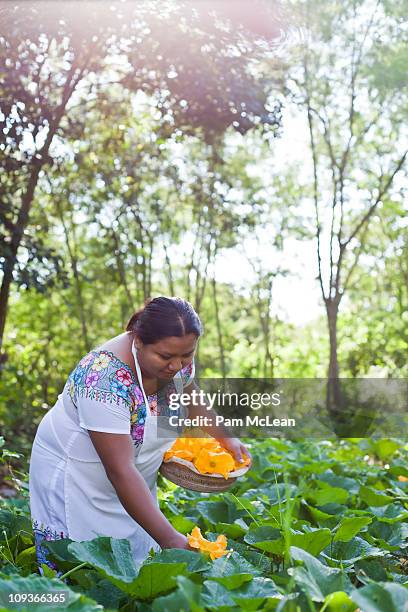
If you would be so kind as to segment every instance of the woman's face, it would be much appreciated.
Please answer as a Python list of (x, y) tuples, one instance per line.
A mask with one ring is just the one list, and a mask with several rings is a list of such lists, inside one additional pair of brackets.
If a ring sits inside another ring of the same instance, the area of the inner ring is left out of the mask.
[(180, 370), (192, 362), (195, 352), (198, 339), (196, 335), (192, 333), (181, 337), (171, 336), (162, 339), (153, 344), (143, 344), (139, 338), (135, 337), (135, 343), (138, 350), (137, 356), (142, 372), (147, 376), (154, 378), (166, 379), (170, 380)]

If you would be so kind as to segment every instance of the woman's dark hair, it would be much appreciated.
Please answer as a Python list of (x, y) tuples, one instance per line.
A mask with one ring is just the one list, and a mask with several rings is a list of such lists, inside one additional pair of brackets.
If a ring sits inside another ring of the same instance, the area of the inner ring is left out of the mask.
[(192, 305), (186, 300), (179, 297), (168, 297), (160, 296), (146, 302), (145, 306), (133, 314), (126, 326), (126, 330), (137, 334), (143, 344), (152, 344), (166, 337), (175, 336), (180, 337), (192, 333), (198, 337), (203, 333), (203, 328), (200, 320)]

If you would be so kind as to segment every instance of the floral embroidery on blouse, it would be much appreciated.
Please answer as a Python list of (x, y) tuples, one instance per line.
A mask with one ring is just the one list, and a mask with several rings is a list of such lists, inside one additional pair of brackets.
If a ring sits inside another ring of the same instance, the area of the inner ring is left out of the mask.
[(57, 572), (56, 576), (59, 577), (63, 575), (64, 571), (59, 571), (55, 563), (48, 558), (49, 551), (44, 548), (41, 544), (44, 541), (52, 541), (70, 537), (62, 531), (57, 531), (45, 524), (33, 519), (32, 522), (32, 527), (34, 534), (35, 547), (38, 569), (40, 574), (44, 576), (44, 571), (40, 564), (45, 564), (49, 567)]
[[(129, 409), (131, 428), (131, 436), (136, 447), (143, 443), (144, 427), (146, 416), (146, 408), (143, 394), (131, 368), (109, 351), (102, 350), (100, 351), (92, 351), (83, 357), (68, 377), (67, 385), (70, 397), (75, 407), (79, 396), (103, 402), (116, 403), (125, 402)], [(157, 416), (169, 416), (173, 414), (169, 408), (169, 395), (177, 391), (173, 380), (167, 385), (154, 394), (147, 396), (151, 414)], [(194, 368), (193, 361), (180, 371), (184, 387), (191, 382)]]
[(132, 384), (135, 386), (130, 368), (118, 358), (108, 351), (92, 351), (83, 358), (69, 376), (69, 392), (74, 405), (79, 395), (88, 398), (112, 403), (118, 401), (118, 399), (125, 401), (127, 405), (132, 406), (134, 402), (134, 398), (132, 392)]

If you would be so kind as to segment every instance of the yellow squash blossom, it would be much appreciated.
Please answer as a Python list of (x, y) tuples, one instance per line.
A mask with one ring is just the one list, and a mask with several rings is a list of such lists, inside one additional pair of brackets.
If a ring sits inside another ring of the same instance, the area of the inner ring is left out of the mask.
[(176, 457), (187, 460), (188, 461), (192, 461), (194, 457), (194, 453), (188, 450), (174, 450), (172, 451), (167, 451), (164, 455), (164, 460), (166, 461), (172, 457)]
[(225, 451), (217, 452), (213, 452), (207, 448), (203, 448), (193, 462), (197, 469), (202, 473), (217, 473), (222, 474), (224, 478), (228, 478), (229, 473), (235, 469), (235, 465), (234, 460), (230, 454)]
[(226, 536), (222, 534), (218, 536), (215, 542), (208, 541), (202, 536), (200, 528), (196, 526), (188, 536), (188, 543), (192, 548), (196, 548), (203, 552), (209, 553), (212, 560), (221, 557), (229, 552), (226, 548), (227, 546), (227, 540)]
[(203, 474), (207, 474), (220, 473), (227, 479), (230, 472), (249, 465), (251, 459), (247, 456), (240, 464), (215, 438), (178, 438), (164, 456), (164, 460), (167, 461), (174, 457), (182, 458), (193, 463), (198, 471)]

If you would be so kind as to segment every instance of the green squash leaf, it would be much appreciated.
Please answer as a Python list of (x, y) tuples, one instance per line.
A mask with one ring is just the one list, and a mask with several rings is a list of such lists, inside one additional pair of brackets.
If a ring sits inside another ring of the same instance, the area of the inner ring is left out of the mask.
[(340, 541), (347, 542), (349, 541), (366, 526), (373, 522), (371, 517), (344, 517), (340, 522), (335, 531), (334, 541)]
[(319, 489), (310, 491), (308, 497), (312, 500), (314, 504), (318, 506), (322, 506), (329, 503), (337, 503), (341, 504), (345, 503), (348, 499), (349, 495), (348, 491), (342, 488), (338, 487), (334, 487), (327, 485)]
[(311, 554), (316, 556), (330, 543), (331, 537), (331, 533), (329, 529), (324, 528), (322, 529), (314, 529), (305, 533), (290, 533), (290, 539), (291, 545), (305, 550)]
[(255, 577), (252, 581), (243, 585), (239, 588), (231, 591), (231, 596), (234, 602), (238, 604), (242, 610), (255, 610), (262, 604), (265, 599), (271, 599), (277, 602), (282, 599), (282, 595), (277, 588), (273, 580), (265, 577)]
[(350, 594), (351, 599), (365, 612), (402, 612), (408, 609), (408, 589), (400, 585), (388, 582), (376, 583), (372, 583), (361, 588), (353, 590)]
[(293, 560), (303, 562), (304, 567), (293, 567), (288, 569), (288, 573), (293, 577), (297, 585), (303, 589), (313, 601), (323, 602), (326, 596), (335, 591), (344, 591), (348, 592), (350, 588), (350, 583), (346, 573), (339, 569), (326, 566), (313, 556), (307, 552), (299, 548), (291, 546), (290, 553)]
[(351, 565), (359, 560), (383, 556), (384, 552), (379, 548), (372, 545), (362, 538), (355, 537), (349, 541), (345, 542), (340, 541), (334, 542), (332, 546), (327, 548), (322, 552), (322, 556), (332, 561), (346, 565)]
[(152, 612), (201, 612), (205, 610), (201, 602), (201, 595), (202, 587), (184, 576), (178, 576), (176, 579), (178, 585), (176, 590), (171, 594), (155, 599), (151, 607)]
[(231, 596), (230, 592), (226, 587), (221, 584), (211, 580), (206, 580), (203, 584), (203, 589), (201, 599), (206, 608), (217, 611), (230, 610), (234, 607), (235, 603)]
[(234, 552), (229, 555), (214, 560), (210, 569), (205, 572), (205, 576), (218, 582), (229, 589), (234, 589), (240, 586), (244, 583), (252, 580), (254, 576), (261, 576), (261, 571), (236, 552)]
[(244, 538), (245, 542), (262, 550), (276, 554), (282, 554), (284, 550), (284, 540), (280, 530), (270, 526), (262, 526), (249, 529)]
[(361, 486), (359, 493), (359, 498), (363, 501), (369, 506), (374, 506), (374, 507), (386, 505), (394, 501), (394, 498), (384, 493), (383, 492), (367, 486)]
[(191, 550), (177, 549), (164, 549), (157, 553), (152, 557), (147, 559), (143, 564), (143, 566), (153, 563), (185, 563), (188, 572), (195, 573), (203, 572), (211, 567), (213, 562), (206, 556)]
[(150, 563), (142, 566), (138, 576), (127, 592), (134, 597), (144, 600), (151, 599), (161, 594), (172, 590), (176, 585), (176, 581), (177, 577), (186, 574), (186, 563)]
[(108, 537), (99, 537), (92, 540), (80, 542), (71, 542), (68, 546), (68, 552), (75, 556), (79, 561), (88, 563), (108, 578), (119, 583), (118, 586), (131, 583), (138, 576), (138, 569), (135, 564), (132, 553), (129, 540), (125, 539), (116, 539)]

